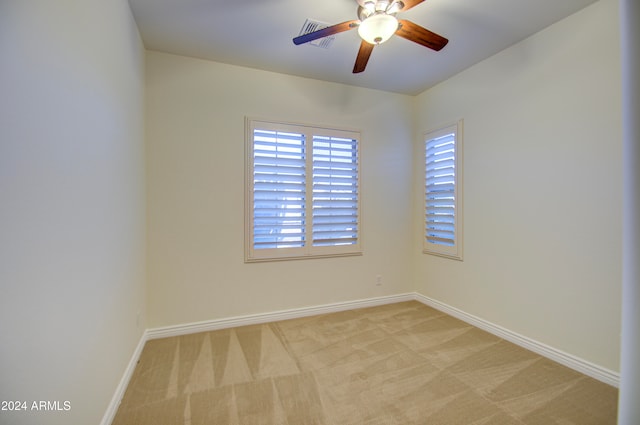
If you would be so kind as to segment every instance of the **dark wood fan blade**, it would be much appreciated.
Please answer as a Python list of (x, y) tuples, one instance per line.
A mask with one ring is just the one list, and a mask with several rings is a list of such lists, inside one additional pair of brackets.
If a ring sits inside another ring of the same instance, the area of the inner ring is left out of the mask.
[(353, 69), (353, 73), (360, 73), (364, 71), (371, 55), (373, 48), (376, 46), (363, 40), (361, 43), (355, 63)]
[(399, 20), (400, 28), (394, 33), (399, 36), (439, 52), (448, 42), (448, 39), (445, 38), (422, 27), (408, 20)]
[(404, 12), (419, 4), (423, 2), (425, 0), (400, 0), (400, 2), (404, 4), (404, 8), (403, 6), (400, 10), (403, 12)]
[(318, 39), (329, 36), (355, 28), (357, 26), (358, 20), (351, 20), (324, 28), (310, 33), (299, 36), (293, 39), (294, 44), (298, 45), (302, 44)]

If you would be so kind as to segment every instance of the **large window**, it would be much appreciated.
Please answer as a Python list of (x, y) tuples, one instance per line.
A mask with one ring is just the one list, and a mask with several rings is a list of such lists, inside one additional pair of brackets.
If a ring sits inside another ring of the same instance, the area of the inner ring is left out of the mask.
[(462, 260), (462, 120), (454, 124), (425, 134), (425, 186), (424, 211), (425, 223), (423, 239), (423, 246), (424, 252)]
[(359, 145), (359, 133), (354, 131), (322, 128), (304, 125), (270, 122), (246, 119), (247, 152), (246, 173), (246, 261), (252, 261), (360, 254)]

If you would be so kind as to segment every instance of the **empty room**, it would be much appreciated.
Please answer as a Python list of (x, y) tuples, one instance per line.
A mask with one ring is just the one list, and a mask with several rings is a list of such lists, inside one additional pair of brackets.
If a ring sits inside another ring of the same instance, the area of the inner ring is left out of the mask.
[(300, 1), (138, 0), (86, 1), (0, 0), (0, 424), (576, 424), (638, 424), (638, 360), (637, 189), (637, 144), (635, 71), (637, 67), (637, 6), (633, 0), (508, 1), (504, 0)]

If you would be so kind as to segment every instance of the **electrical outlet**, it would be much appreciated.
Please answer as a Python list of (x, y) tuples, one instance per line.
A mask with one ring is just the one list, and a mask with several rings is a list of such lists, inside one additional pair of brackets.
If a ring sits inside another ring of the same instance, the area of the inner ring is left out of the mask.
[(382, 284), (382, 275), (377, 275), (376, 278), (376, 286), (381, 286)]

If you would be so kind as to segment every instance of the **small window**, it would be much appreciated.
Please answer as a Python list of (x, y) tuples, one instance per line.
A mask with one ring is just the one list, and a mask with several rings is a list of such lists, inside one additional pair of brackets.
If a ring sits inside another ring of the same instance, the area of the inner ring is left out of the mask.
[(457, 123), (425, 134), (425, 231), (423, 237), (423, 252), (457, 259), (462, 261), (462, 120)]
[(294, 124), (278, 123), (247, 119), (246, 248), (246, 261), (256, 261), (360, 254), (359, 136), (359, 132)]

